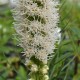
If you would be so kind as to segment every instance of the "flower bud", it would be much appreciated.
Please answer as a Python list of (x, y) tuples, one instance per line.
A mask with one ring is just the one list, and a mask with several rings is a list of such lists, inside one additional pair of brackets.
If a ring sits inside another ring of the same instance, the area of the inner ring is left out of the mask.
[(31, 79), (27, 79), (30, 80), (34, 80), (32, 77)]
[(37, 72), (38, 70), (38, 66), (36, 64), (32, 64), (31, 69), (32, 72)]
[(44, 76), (45, 80), (49, 80), (49, 79), (48, 75), (46, 75)]

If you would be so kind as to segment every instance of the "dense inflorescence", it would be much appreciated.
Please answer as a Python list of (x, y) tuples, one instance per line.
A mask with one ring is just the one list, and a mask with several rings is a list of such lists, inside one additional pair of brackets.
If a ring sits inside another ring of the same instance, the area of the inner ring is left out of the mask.
[(41, 61), (46, 64), (48, 59), (50, 59), (52, 56), (53, 50), (55, 49), (55, 45), (54, 45), (57, 40), (59, 39), (60, 33), (59, 34), (60, 29), (58, 27), (59, 18), (58, 9), (57, 7), (58, 3), (56, 0), (15, 0), (15, 6), (12, 10), (14, 19), (15, 20), (14, 25), (16, 31), (19, 37), (20, 45), (22, 47), (23, 47), (25, 55), (26, 55), (26, 60), (28, 60), (33, 56), (34, 56)]

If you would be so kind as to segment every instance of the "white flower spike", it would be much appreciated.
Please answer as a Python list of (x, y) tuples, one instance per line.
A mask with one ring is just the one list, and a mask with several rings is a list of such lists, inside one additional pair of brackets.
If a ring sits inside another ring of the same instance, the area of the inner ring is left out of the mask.
[(15, 19), (14, 26), (16, 31), (20, 37), (19, 40), (20, 38), (20, 42), (21, 48), (22, 46), (26, 55), (26, 58), (29, 59), (33, 56), (34, 56), (45, 64), (47, 64), (47, 60), (51, 58), (52, 57), (51, 53), (52, 55), (54, 48), (55, 50), (55, 44), (54, 46), (55, 42), (59, 39), (60, 32), (59, 34), (60, 29), (58, 27), (59, 17), (57, 5), (58, 5), (58, 1), (56, 0), (14, 0), (15, 2), (15, 6), (13, 10), (12, 8), (13, 13), (14, 21)]

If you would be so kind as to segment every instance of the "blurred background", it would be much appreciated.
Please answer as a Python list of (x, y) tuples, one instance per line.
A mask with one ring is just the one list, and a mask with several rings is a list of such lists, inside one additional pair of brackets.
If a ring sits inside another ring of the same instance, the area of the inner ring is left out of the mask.
[[(48, 64), (50, 68), (49, 71), (50, 80), (80, 80), (80, 0), (60, 0), (60, 7), (59, 11), (60, 15), (60, 21), (59, 26), (61, 29), (61, 41), (59, 45), (56, 45), (55, 53), (53, 59), (49, 61), (49, 64)], [(15, 6), (15, 2), (14, 4), (13, 0), (0, 0), (0, 80), (26, 80), (27, 78), (27, 69), (25, 65), (24, 64), (24, 59), (25, 57), (21, 56), (24, 54), (20, 53), (24, 50), (22, 48), (18, 46), (18, 42), (15, 36), (15, 32), (16, 33), (13, 26), (14, 18), (13, 20), (12, 14), (10, 10), (10, 6), (14, 7)]]

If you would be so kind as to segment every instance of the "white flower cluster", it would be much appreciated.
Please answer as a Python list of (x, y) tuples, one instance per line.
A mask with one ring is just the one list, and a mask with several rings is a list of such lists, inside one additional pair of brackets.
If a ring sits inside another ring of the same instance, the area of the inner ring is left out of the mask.
[(58, 40), (60, 33), (59, 34), (60, 29), (56, 26), (58, 26), (57, 24), (59, 21), (59, 16), (57, 7), (58, 3), (58, 1), (54, 0), (15, 0), (15, 6), (13, 10), (12, 8), (13, 13), (14, 21), (15, 19), (14, 25), (15, 29), (19, 36), (21, 48), (22, 46), (24, 49), (25, 54), (27, 58), (28, 59), (29, 59), (33, 56), (34, 56), (38, 59), (44, 63), (47, 63), (47, 60), (52, 57), (51, 53), (53, 53), (54, 48), (55, 50), (55, 45), (54, 45), (57, 40)]

